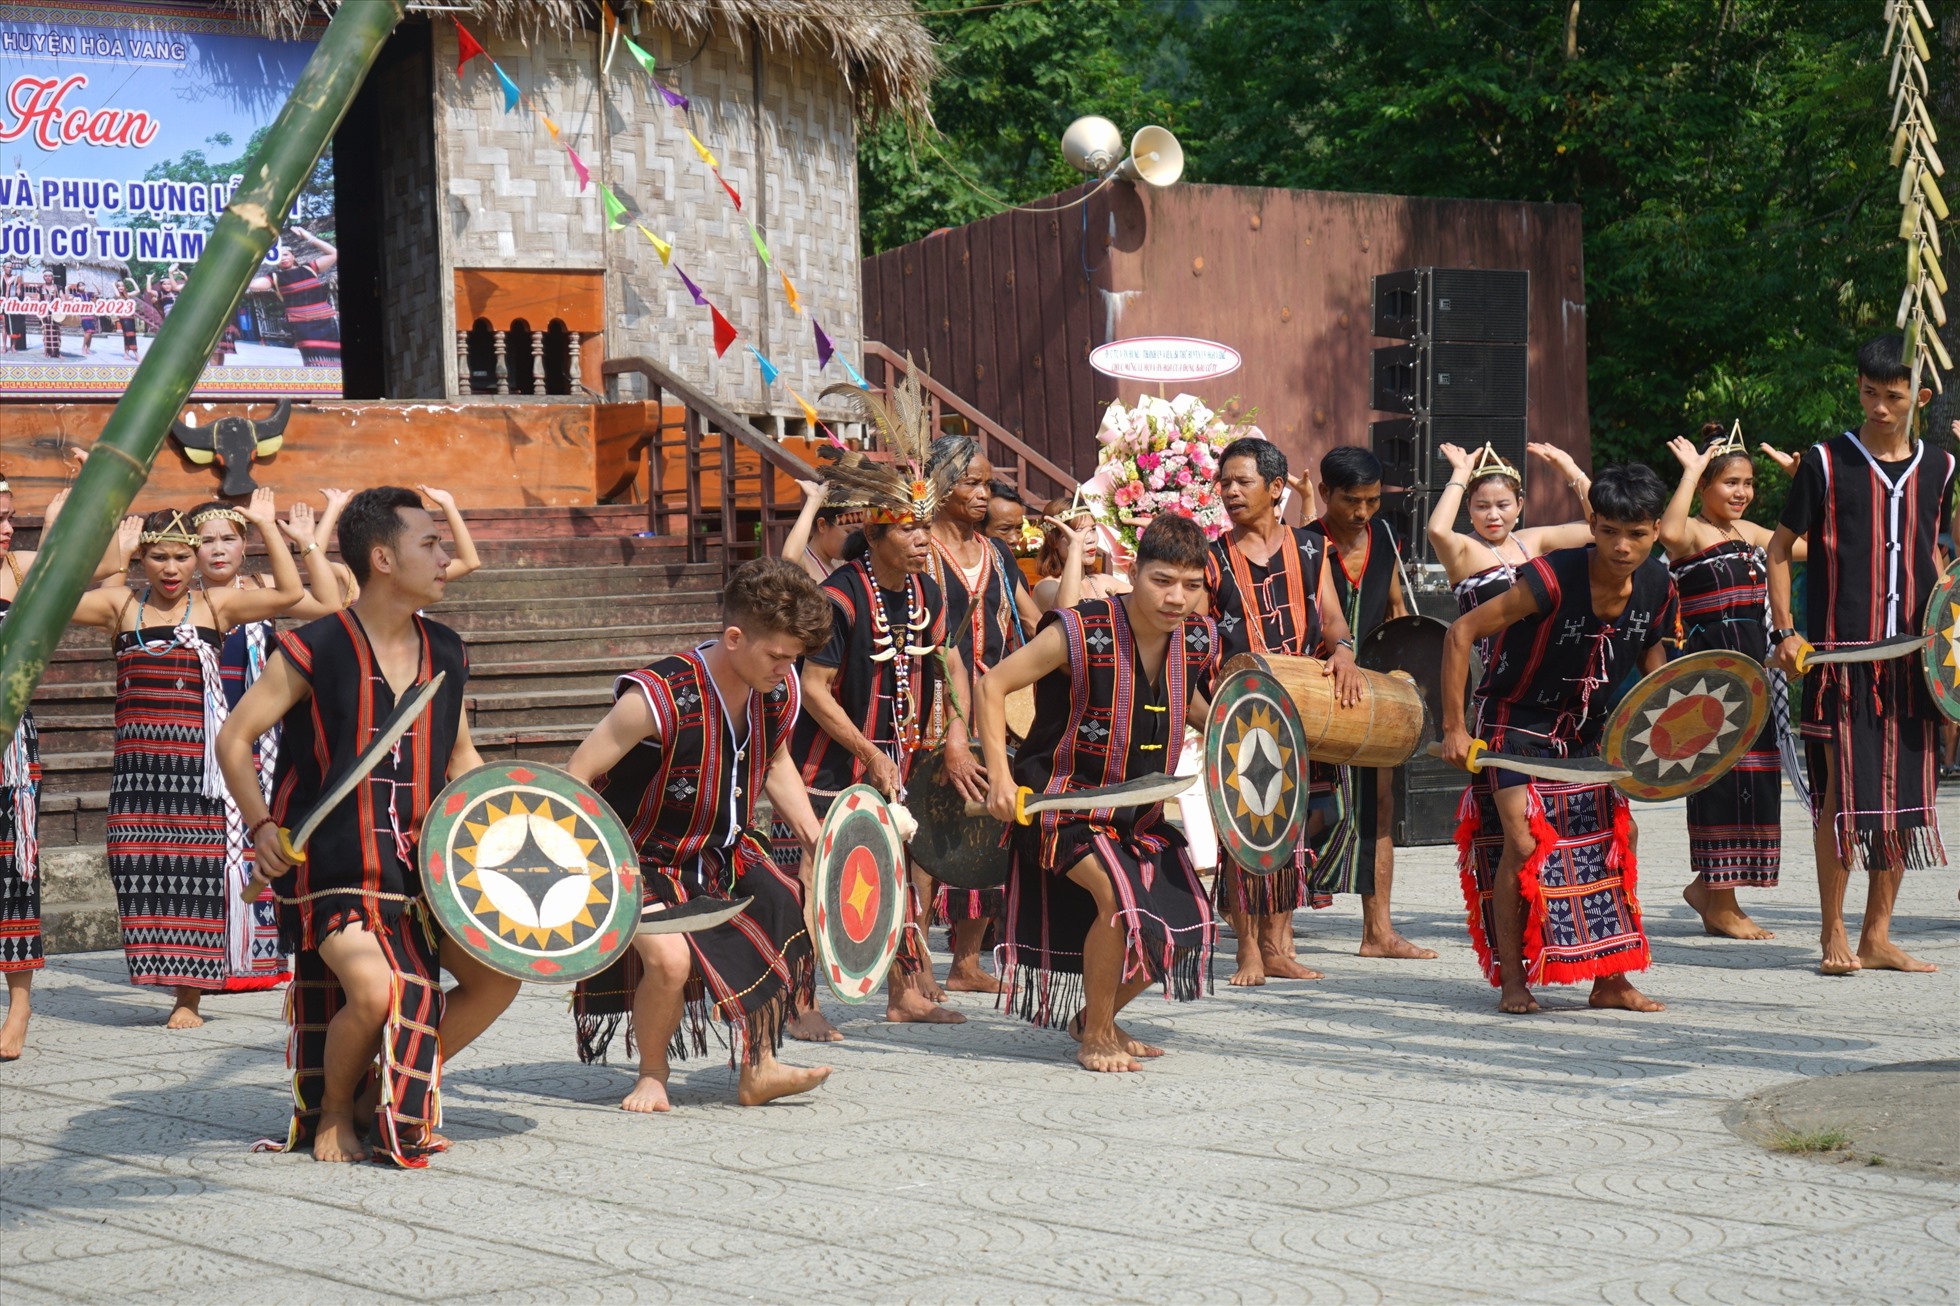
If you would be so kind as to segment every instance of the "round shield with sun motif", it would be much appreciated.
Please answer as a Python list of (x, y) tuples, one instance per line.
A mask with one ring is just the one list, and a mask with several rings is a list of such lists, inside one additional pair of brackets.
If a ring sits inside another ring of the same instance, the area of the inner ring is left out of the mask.
[(839, 999), (853, 1004), (865, 1001), (877, 990), (896, 956), (906, 924), (904, 850), (890, 807), (878, 789), (856, 784), (838, 794), (829, 807), (817, 842), (814, 891), (818, 962), (827, 985)]
[(1930, 640), (1922, 651), (1922, 667), (1935, 704), (1949, 720), (1960, 721), (1960, 569), (1955, 569), (1935, 590), (1927, 607), (1923, 632)]
[(1268, 669), (1254, 661), (1222, 678), (1213, 699), (1204, 735), (1205, 788), (1221, 849), (1245, 871), (1269, 875), (1292, 862), (1305, 825), (1308, 802), (1306, 779), (1308, 752), (1301, 723), (1291, 698)]
[(1763, 665), (1745, 654), (1724, 650), (1708, 650), (1675, 659), (1635, 683), (1605, 722), (1600, 755), (1610, 764), (1632, 773), (1614, 782), (1630, 798), (1660, 802), (1699, 791), (1731, 769), (1760, 737), (1769, 709), (1769, 682)]
[(445, 933), (474, 957), (503, 974), (531, 981), (572, 982), (598, 974), (625, 953), (635, 936), (642, 905), (642, 882), (632, 841), (615, 814), (594, 790), (564, 771), (539, 763), (507, 761), (480, 766), (453, 780), (430, 804), (418, 853), (424, 893)]

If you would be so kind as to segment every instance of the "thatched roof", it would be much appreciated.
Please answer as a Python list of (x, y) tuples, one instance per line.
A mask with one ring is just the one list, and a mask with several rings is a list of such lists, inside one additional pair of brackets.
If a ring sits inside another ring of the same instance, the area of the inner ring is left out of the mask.
[[(931, 38), (914, 12), (910, 0), (640, 0), (642, 28), (666, 28), (691, 43), (716, 28), (741, 44), (754, 34), (766, 47), (820, 54), (834, 61), (857, 97), (860, 110), (868, 116), (893, 110), (909, 115), (927, 112), (931, 80), (939, 69)], [(599, 0), (456, 0), (467, 8), (463, 15), (491, 30), (532, 41), (553, 32), (577, 32), (596, 24)], [(292, 33), (338, 0), (224, 0), (269, 33)]]

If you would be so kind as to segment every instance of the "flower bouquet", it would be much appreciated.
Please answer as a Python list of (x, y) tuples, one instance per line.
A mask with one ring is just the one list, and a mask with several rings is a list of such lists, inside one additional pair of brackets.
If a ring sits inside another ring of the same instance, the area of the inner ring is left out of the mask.
[(1169, 512), (1192, 518), (1215, 540), (1230, 525), (1214, 484), (1219, 452), (1234, 439), (1262, 434), (1248, 422), (1231, 423), (1191, 394), (1181, 394), (1170, 400), (1146, 396), (1127, 409), (1121, 401), (1112, 402), (1103, 416), (1096, 435), (1100, 446), (1097, 471), (1081, 488), (1098, 522), (1114, 530), (1125, 552), (1133, 554), (1143, 528), (1158, 514)]

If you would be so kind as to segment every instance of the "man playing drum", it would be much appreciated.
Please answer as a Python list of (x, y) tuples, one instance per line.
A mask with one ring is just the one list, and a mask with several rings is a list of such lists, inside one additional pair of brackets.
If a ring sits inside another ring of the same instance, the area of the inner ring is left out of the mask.
[[(373, 1124), (377, 1148), (398, 1165), (417, 1169), (448, 1143), (433, 1131), (440, 1118), (437, 1088), (444, 1063), (490, 1026), (514, 998), (519, 982), (492, 970), (441, 935), (424, 900), (415, 848), (428, 806), (445, 781), (480, 764), (463, 711), (468, 659), (460, 636), (418, 611), (442, 600), (449, 561), (434, 520), (413, 490), (383, 486), (353, 495), (338, 522), (339, 550), (361, 588), (353, 606), (279, 635), (277, 649), (218, 734), (217, 759), (255, 847), (257, 871), (245, 894), (254, 898), (270, 879), (281, 903), (281, 947), (297, 954), (288, 1004), (294, 1114), (284, 1151), (308, 1146), (321, 1161), (360, 1161), (369, 1155), (358, 1136)], [(427, 711), (356, 791), (327, 814), (297, 864), (285, 854), (281, 827), (303, 814), (360, 753), (400, 696), (441, 672), (445, 680)], [(283, 730), (270, 810), (260, 795), (252, 743), (275, 725)], [(439, 965), (458, 980), (446, 995), (440, 988)]]
[[(1932, 398), (1928, 388), (1914, 393), (1902, 338), (1889, 335), (1866, 344), (1856, 356), (1863, 424), (1805, 452), (1798, 463), (1779, 526), (1769, 543), (1768, 570), (1775, 667), (1797, 675), (1806, 641), (1821, 649), (1918, 634), (1940, 573), (1935, 556), (1941, 518), (1954, 502), (1955, 458), (1913, 434), (1913, 412)], [(1839, 976), (1868, 968), (1923, 972), (1936, 968), (1904, 952), (1889, 938), (1890, 919), (1904, 870), (1945, 863), (1934, 807), (1937, 710), (1915, 655), (1883, 661), (1845, 662), (1814, 668), (1804, 678), (1801, 726), (1815, 801), (1815, 844), (1822, 909), (1822, 973)], [(1859, 945), (1852, 951), (1842, 914), (1848, 873), (1854, 863), (1867, 870), (1868, 892)], [(1792, 626), (1790, 563), (1798, 540), (1808, 540), (1805, 586), (1808, 642)]]
[[(1382, 500), (1382, 464), (1372, 452), (1359, 446), (1338, 446), (1320, 460), (1322, 514), (1304, 529), (1323, 540), (1334, 593), (1352, 639), (1360, 641), (1385, 622), (1407, 614), (1410, 606), (1402, 585), (1400, 554), (1391, 528), (1378, 515)], [(1437, 953), (1409, 942), (1393, 927), (1390, 911), (1394, 855), (1392, 770), (1379, 768), (1349, 767), (1342, 788), (1342, 817), (1322, 847), (1312, 889), (1320, 893), (1355, 892), (1362, 897), (1363, 923), (1359, 956), (1430, 960)]]
[[(1214, 625), (1202, 612), (1207, 544), (1201, 529), (1187, 518), (1165, 515), (1153, 520), (1140, 537), (1131, 593), (1050, 612), (1031, 641), (995, 667), (980, 683), (978, 713), (990, 784), (988, 808), (999, 820), (1014, 821), (1023, 789), (1051, 796), (1175, 770), (1186, 724), (1201, 724), (1216, 661)], [(1181, 835), (1164, 823), (1162, 801), (1143, 806), (1045, 811), (1011, 828), (1014, 862), (1008, 893), (1003, 972), (1009, 1008), (1044, 1028), (1065, 1025), (1081, 1044), (1076, 1058), (1085, 1069), (1102, 1072), (1135, 1071), (1162, 1050), (1134, 1038), (1116, 1024), (1117, 1013), (1152, 983), (1176, 1000), (1195, 1000), (1208, 986), (1215, 922)], [(1005, 703), (1009, 694), (1035, 685), (1035, 719), (1010, 771), (1006, 750)]]
[[(1665, 662), (1663, 638), (1675, 629), (1678, 601), (1666, 566), (1651, 558), (1668, 492), (1652, 469), (1632, 464), (1600, 471), (1590, 489), (1595, 545), (1553, 551), (1520, 568), (1516, 585), (1457, 619), (1450, 628), (1443, 659), (1444, 758), (1465, 766), (1472, 748), (1462, 712), (1471, 651), (1477, 639), (1492, 639), (1490, 659), (1477, 692), (1480, 736), (1493, 753), (1577, 759), (1597, 752), (1613, 689), (1633, 671), (1652, 672)], [(1462, 799), (1457, 839), (1472, 942), (1488, 980), (1501, 988), (1500, 1011), (1521, 1014), (1540, 1010), (1528, 985), (1593, 980), (1590, 1005), (1649, 1012), (1663, 1009), (1625, 979), (1650, 963), (1637, 897), (1636, 833), (1627, 801), (1610, 782), (1536, 779), (1504, 770), (1488, 758)]]
[(567, 770), (595, 785), (627, 826), (639, 853), (651, 914), (703, 897), (752, 899), (737, 918), (697, 933), (638, 935), (630, 956), (580, 988), (576, 1002), (582, 1060), (598, 1059), (628, 1001), (640, 1058), (639, 1077), (621, 1107), (636, 1112), (668, 1111), (669, 1057), (704, 1052), (709, 1015), (729, 1023), (731, 1056), (741, 1056), (737, 1100), (747, 1107), (814, 1088), (831, 1068), (791, 1069), (774, 1059), (797, 994), (813, 987), (813, 953), (798, 879), (778, 868), (750, 826), (751, 801), (759, 789), (810, 848), (819, 827), (786, 745), (801, 702), (795, 661), (831, 634), (831, 608), (821, 589), (793, 562), (756, 558), (737, 569), (723, 597), (721, 637), (686, 653), (664, 657), (616, 682), (614, 707), (573, 755)]
[[(1248, 652), (1318, 657), (1333, 649), (1325, 665), (1343, 706), (1359, 702), (1365, 686), (1354, 665), (1354, 645), (1325, 560), (1325, 536), (1281, 524), (1276, 511), (1287, 484), (1287, 460), (1277, 445), (1258, 437), (1241, 437), (1220, 452), (1216, 481), (1232, 527), (1212, 544), (1206, 560), (1207, 599), (1217, 627), (1220, 661)], [(1237, 933), (1237, 966), (1228, 983), (1234, 986), (1261, 986), (1268, 978), (1317, 980), (1321, 974), (1300, 964), (1295, 957), (1291, 913), (1317, 900), (1308, 891), (1309, 842), (1304, 836), (1291, 865), (1266, 876), (1247, 872), (1223, 854), (1214, 882), (1215, 901)]]

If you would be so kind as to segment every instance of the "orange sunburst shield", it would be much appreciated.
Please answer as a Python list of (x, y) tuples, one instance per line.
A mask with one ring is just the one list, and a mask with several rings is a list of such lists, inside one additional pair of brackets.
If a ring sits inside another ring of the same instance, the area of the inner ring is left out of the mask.
[(1930, 641), (1921, 652), (1922, 666), (1930, 692), (1937, 707), (1949, 720), (1960, 721), (1960, 569), (1955, 569), (1934, 591), (1925, 615), (1923, 631)]
[(1204, 734), (1205, 788), (1221, 848), (1243, 869), (1258, 874), (1271, 874), (1292, 861), (1305, 824), (1307, 805), (1307, 749), (1301, 724), (1289, 695), (1271, 674), (1255, 666), (1233, 672), (1220, 681)]
[(452, 781), (431, 804), (418, 850), (425, 896), (441, 928), (463, 949), (498, 972), (532, 981), (573, 982), (599, 973), (625, 953), (635, 934), (642, 902), (642, 883), (629, 834), (599, 794), (569, 774), (538, 762), (500, 762), (479, 767)]
[(1726, 650), (1707, 650), (1673, 660), (1634, 684), (1608, 718), (1602, 736), (1601, 757), (1632, 774), (1614, 782), (1629, 797), (1653, 802), (1699, 792), (1732, 768), (1756, 743), (1769, 716), (1770, 685), (1763, 665), (1745, 654)]
[(864, 1002), (875, 992), (895, 958), (905, 927), (904, 853), (889, 805), (876, 789), (859, 784), (842, 791), (830, 804), (816, 847), (814, 895), (819, 966), (832, 993), (847, 1003)]

